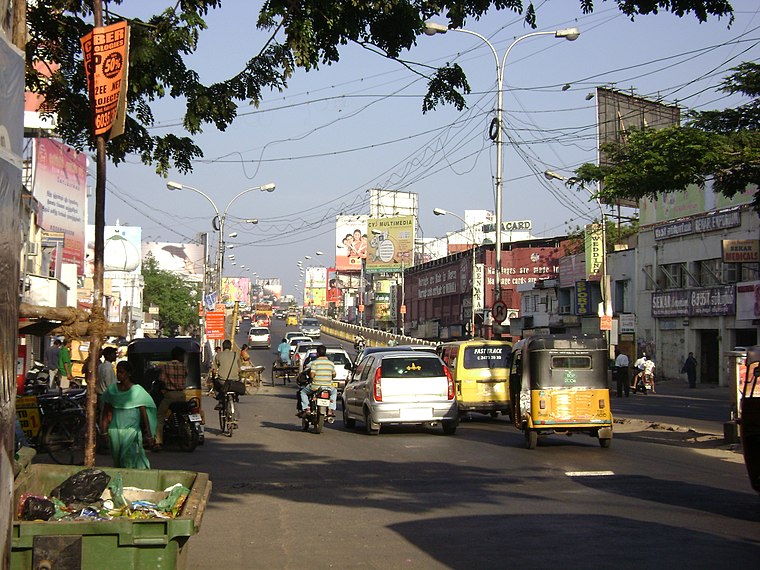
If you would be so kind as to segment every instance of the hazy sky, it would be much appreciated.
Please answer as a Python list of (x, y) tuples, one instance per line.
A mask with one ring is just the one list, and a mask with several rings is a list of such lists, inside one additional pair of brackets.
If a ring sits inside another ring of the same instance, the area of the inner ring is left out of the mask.
[[(242, 106), (237, 121), (224, 133), (210, 126), (196, 139), (205, 154), (189, 176), (173, 172), (168, 178), (197, 188), (210, 195), (221, 212), (239, 191), (271, 182), (278, 184), (274, 193), (251, 192), (237, 200), (228, 213), (226, 233), (235, 232), (236, 267), (225, 261), (225, 276), (250, 275), (239, 269), (243, 264), (262, 276), (282, 278), (285, 293), (297, 293), (298, 261), (320, 249), (328, 255), (319, 258), (320, 265), (332, 265), (335, 214), (368, 213), (368, 188), (378, 187), (419, 193), (422, 234), (430, 238), (461, 227), (457, 218), (433, 216), (432, 209), (438, 206), (463, 216), (465, 209), (494, 209), (495, 152), (487, 133), (496, 101), (496, 63), (485, 43), (465, 33), (451, 33), (420, 37), (417, 46), (403, 57), (416, 72), (356, 45), (344, 46), (340, 63), (307, 73), (298, 70), (283, 93), (266, 93), (259, 108)], [(743, 61), (760, 60), (760, 10), (756, 0), (732, 0), (737, 18), (729, 30), (727, 19), (699, 24), (692, 15), (680, 19), (668, 13), (628, 20), (612, 2), (596, 2), (596, 13), (582, 16), (578, 0), (537, 2), (539, 31), (576, 26), (582, 34), (574, 43), (544, 35), (522, 41), (511, 51), (506, 67), (504, 103), (507, 139), (504, 154), (504, 220), (532, 219), (535, 236), (556, 236), (593, 218), (598, 209), (582, 197), (542, 177), (547, 168), (569, 175), (579, 164), (596, 160), (595, 100), (586, 98), (598, 86), (610, 86), (691, 109), (720, 109), (740, 101), (715, 91), (728, 70)], [(191, 191), (169, 192), (162, 178), (135, 158), (117, 168), (109, 163), (106, 222), (142, 226), (144, 241), (194, 241), (199, 231), (209, 231), (212, 245), (218, 242), (210, 224), (214, 209), (203, 197)], [(242, 0), (225, 0), (222, 9), (210, 15), (197, 53), (189, 62), (207, 84), (236, 74), (267, 38), (253, 26), (261, 3)], [(464, 68), (472, 89), (466, 110), (459, 112), (448, 106), (423, 115), (421, 108), (429, 69), (455, 60)], [(529, 32), (518, 15), (493, 11), (481, 20), (465, 26), (489, 38), (501, 58), (512, 40)], [(157, 131), (181, 133), (182, 101), (166, 100), (156, 105)], [(118, 7), (126, 17), (139, 3), (129, 2)], [(259, 218), (257, 227), (239, 223), (243, 218)]]

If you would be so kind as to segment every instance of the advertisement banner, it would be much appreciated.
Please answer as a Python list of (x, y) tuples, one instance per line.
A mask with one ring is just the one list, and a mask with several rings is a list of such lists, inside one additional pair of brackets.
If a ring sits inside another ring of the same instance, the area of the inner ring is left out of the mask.
[(146, 258), (148, 254), (152, 255), (160, 269), (179, 274), (191, 281), (199, 282), (203, 280), (204, 264), (204, 248), (202, 244), (188, 243), (144, 242), (141, 245), (142, 260)]
[(225, 340), (225, 310), (219, 311), (207, 311), (205, 319), (206, 335), (209, 340)]
[(336, 269), (340, 271), (361, 271), (362, 260), (366, 259), (368, 243), (367, 230), (368, 215), (347, 215), (336, 217), (336, 246), (335, 257)]
[(604, 254), (603, 249), (603, 226), (600, 224), (590, 224), (585, 226), (585, 256), (586, 278), (593, 281), (601, 280), (602, 272), (603, 258)]
[(123, 110), (125, 105), (127, 74), (129, 57), (128, 53), (129, 31), (126, 20), (106, 27), (97, 27), (80, 39), (83, 55), (91, 109), (93, 114), (94, 135), (101, 135), (111, 130), (110, 139), (124, 133), (124, 111), (117, 117), (117, 111), (121, 105)]
[(475, 271), (473, 277), (473, 302), (474, 304), (473, 309), (476, 313), (484, 311), (484, 264), (475, 264)]
[(87, 161), (86, 155), (52, 139), (35, 139), (35, 154), (33, 195), (44, 207), (39, 225), (42, 229), (53, 232), (62, 232), (64, 236), (64, 245), (62, 253), (62, 262), (76, 265), (78, 275), (84, 275), (85, 216)]
[(367, 226), (370, 237), (367, 251), (366, 272), (399, 272), (404, 267), (410, 267), (413, 263), (415, 224), (415, 216), (397, 216), (399, 217), (376, 218), (368, 219)]
[(738, 283), (736, 287), (736, 320), (751, 320), (760, 319), (760, 281), (746, 282)]
[(247, 305), (250, 301), (251, 293), (251, 283), (250, 278), (237, 277), (239, 278), (222, 278), (222, 298), (226, 305), (231, 305), (237, 302)]

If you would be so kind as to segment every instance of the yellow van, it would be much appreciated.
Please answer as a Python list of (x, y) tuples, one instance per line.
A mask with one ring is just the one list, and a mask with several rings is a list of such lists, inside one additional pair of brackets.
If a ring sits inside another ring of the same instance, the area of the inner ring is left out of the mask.
[(473, 412), (488, 414), (495, 418), (499, 413), (511, 417), (510, 393), (508, 385), (512, 343), (504, 341), (476, 339), (447, 343), (442, 346), (440, 356), (450, 371), (455, 382), (458, 408), (461, 415)]

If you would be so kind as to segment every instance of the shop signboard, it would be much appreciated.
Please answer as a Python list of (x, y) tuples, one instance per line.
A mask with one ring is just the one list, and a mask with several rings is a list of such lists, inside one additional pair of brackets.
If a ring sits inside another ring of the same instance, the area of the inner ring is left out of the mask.
[(682, 290), (657, 291), (652, 293), (652, 317), (680, 317), (721, 316), (734, 315), (736, 311), (736, 295), (734, 285), (716, 287)]

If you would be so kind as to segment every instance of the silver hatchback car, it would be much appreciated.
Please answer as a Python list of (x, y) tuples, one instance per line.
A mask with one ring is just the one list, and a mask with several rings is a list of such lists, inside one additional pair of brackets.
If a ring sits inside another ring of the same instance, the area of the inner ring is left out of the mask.
[(352, 428), (357, 420), (364, 422), (367, 434), (378, 435), (382, 424), (414, 424), (441, 425), (444, 433), (450, 435), (455, 434), (458, 424), (458, 415), (454, 381), (448, 369), (437, 355), (426, 352), (405, 350), (367, 354), (357, 365), (342, 394), (343, 420), (346, 428)]

